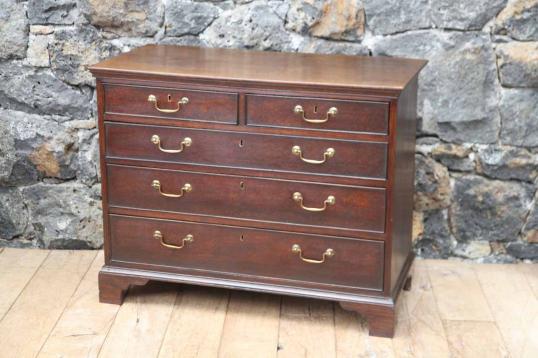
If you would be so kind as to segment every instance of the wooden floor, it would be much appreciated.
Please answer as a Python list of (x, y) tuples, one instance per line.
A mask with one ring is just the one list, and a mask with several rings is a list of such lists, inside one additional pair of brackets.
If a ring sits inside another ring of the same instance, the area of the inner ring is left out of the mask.
[(33, 357), (234, 357), (474, 357), (538, 357), (538, 265), (480, 265), (460, 262), (420, 260), (414, 263), (412, 291), (404, 293), (398, 305), (398, 322), (394, 339), (368, 337), (366, 325), (358, 315), (348, 312), (329, 302), (215, 289), (151, 283), (147, 287), (132, 289), (122, 307), (98, 303), (97, 274), (103, 262), (103, 252), (89, 251), (49, 251), (5, 249), (0, 254), (0, 357), (16, 358)]

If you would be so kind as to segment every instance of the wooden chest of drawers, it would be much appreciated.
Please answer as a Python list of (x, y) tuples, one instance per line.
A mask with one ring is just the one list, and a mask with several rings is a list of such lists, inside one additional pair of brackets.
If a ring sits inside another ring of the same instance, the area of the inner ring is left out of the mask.
[(412, 260), (411, 239), (417, 77), (424, 60), (278, 53), (168, 46), (146, 46), (95, 65), (91, 69), (97, 79), (105, 243), (105, 265), (99, 275), (100, 301), (120, 304), (129, 285), (143, 285), (150, 279), (310, 297), (338, 301), (346, 309), (358, 311), (369, 320), (370, 335), (393, 336), (396, 300), (405, 283)]

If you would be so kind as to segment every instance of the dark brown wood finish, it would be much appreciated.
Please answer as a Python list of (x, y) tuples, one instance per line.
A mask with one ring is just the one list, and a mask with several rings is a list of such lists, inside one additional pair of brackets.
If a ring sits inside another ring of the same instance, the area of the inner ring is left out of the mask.
[[(361, 313), (368, 319), (372, 335), (393, 336), (396, 301), (405, 284), (413, 257), (411, 250), (411, 228), (417, 75), (426, 62), (418, 60), (345, 56), (277, 53), (153, 45), (143, 47), (93, 66), (91, 70), (98, 78), (97, 84), (105, 233), (105, 264), (99, 278), (101, 302), (120, 303), (128, 286), (155, 280), (224, 287), (340, 301), (344, 308)], [(305, 207), (322, 207), (328, 195), (335, 195), (336, 203), (322, 212), (307, 212), (292, 198), (295, 191), (301, 192)], [(165, 198), (150, 185), (154, 179), (160, 180), (162, 192), (178, 193), (185, 182), (189, 182), (194, 189), (180, 198)], [(321, 160), (327, 147), (335, 149), (335, 154), (322, 164), (304, 163), (290, 148), (299, 145), (305, 159)], [(163, 149), (177, 149), (184, 138), (189, 137), (193, 142), (180, 153), (163, 153), (150, 139), (156, 133)], [(327, 123), (308, 123), (293, 108), (300, 104), (307, 119), (324, 119), (330, 107), (337, 107), (337, 115), (329, 115)], [(321, 263), (304, 262), (291, 247), (299, 244), (304, 258), (321, 260), (326, 249), (333, 249), (334, 254)], [(188, 97), (189, 101), (173, 113), (160, 112), (148, 98), (153, 93), (160, 109), (174, 109), (181, 98)], [(191, 234), (194, 239), (179, 250), (163, 246), (155, 230), (160, 231), (165, 244), (180, 245), (185, 235)]]
[[(250, 95), (246, 95), (246, 106), (247, 125), (254, 126), (276, 127), (349, 132), (357, 132), (387, 134), (388, 130), (388, 103), (369, 101), (347, 101), (331, 99)], [(300, 105), (304, 112), (297, 113), (293, 110)], [(323, 123), (312, 123), (307, 120), (321, 121), (328, 120)], [(335, 114), (330, 114), (330, 108), (336, 109)]]
[[(122, 114), (159, 117), (174, 119), (228, 123), (229, 124), (237, 124), (238, 104), (238, 96), (234, 93), (230, 93), (207, 91), (199, 91), (154, 87), (105, 85), (104, 89), (105, 95), (105, 113), (110, 114)], [(148, 100), (149, 96), (155, 96), (155, 103)], [(188, 99), (185, 103), (179, 102), (184, 98)], [(169, 113), (164, 111), (174, 111)]]
[[(120, 265), (124, 263), (137, 263), (162, 266), (161, 270), (171, 267), (179, 271), (187, 269), (204, 271), (204, 274), (226, 273), (232, 275), (243, 275), (246, 281), (248, 276), (256, 282), (256, 276), (285, 279), (289, 285), (296, 280), (295, 286), (301, 286), (303, 281), (323, 285), (334, 290), (336, 286), (342, 286), (379, 291), (383, 290), (383, 259), (384, 251), (382, 242), (299, 234), (216, 225), (125, 217), (112, 215), (110, 219), (111, 223), (112, 262)], [(327, 249), (333, 249), (334, 255), (326, 258), (324, 263), (310, 263), (301, 260), (298, 253), (292, 253), (292, 245), (299, 245), (305, 259), (322, 260)], [(165, 244), (182, 246), (184, 237), (192, 234), (192, 242), (186, 242), (181, 249), (162, 246), (160, 239), (153, 238), (155, 231), (160, 231)]]
[[(190, 163), (203, 166), (220, 166), (260, 170), (289, 172), (373, 179), (385, 180), (387, 168), (387, 143), (317, 139), (294, 136), (259, 135), (229, 131), (216, 131), (204, 129), (192, 129), (139, 125), (128, 125), (121, 123), (106, 123), (107, 153), (107, 158), (117, 158), (177, 163)], [(321, 164), (304, 162), (301, 157), (291, 151), (295, 146), (299, 146), (303, 158), (307, 160), (326, 160)], [(179, 153), (165, 153), (151, 140), (157, 134), (161, 148), (165, 150), (183, 150)], [(188, 137), (192, 143), (188, 148), (181, 144)], [(330, 157), (324, 154), (332, 147), (334, 154)]]
[[(343, 229), (383, 233), (385, 229), (385, 189), (347, 186), (235, 176), (219, 175), (197, 172), (187, 172), (113, 165), (108, 165), (109, 205), (113, 207), (135, 208), (142, 209), (241, 219), (265, 221), (269, 227), (271, 222)], [(151, 186), (154, 180), (159, 180), (163, 194), (181, 194), (184, 184), (190, 184), (192, 188), (190, 192), (184, 192), (180, 198), (167, 197)], [(314, 212), (304, 209), (292, 198), (295, 192), (302, 193), (304, 207), (319, 208), (327, 207), (323, 212)], [(323, 204), (330, 195), (336, 199), (333, 205)]]

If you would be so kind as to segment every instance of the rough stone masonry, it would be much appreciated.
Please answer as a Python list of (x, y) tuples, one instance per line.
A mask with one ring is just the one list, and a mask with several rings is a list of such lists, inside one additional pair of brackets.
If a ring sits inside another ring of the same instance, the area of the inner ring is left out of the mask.
[(428, 59), (429, 63), (420, 76), (416, 160), (416, 182), (414, 236), (416, 251), (420, 256), (440, 258), (458, 257), (490, 262), (509, 262), (522, 259), (538, 260), (538, 0), (222, 0), (193, 1), (189, 0), (0, 0), (0, 246), (59, 248), (99, 248), (102, 244), (102, 235), (94, 79), (87, 70), (88, 65), (131, 48), (151, 43), (177, 44), (269, 50), (415, 57)]

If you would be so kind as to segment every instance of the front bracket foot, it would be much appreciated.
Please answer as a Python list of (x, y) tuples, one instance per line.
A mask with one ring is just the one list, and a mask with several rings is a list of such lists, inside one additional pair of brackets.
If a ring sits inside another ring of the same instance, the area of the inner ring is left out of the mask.
[(343, 309), (356, 312), (365, 317), (368, 322), (369, 328), (369, 336), (375, 336), (391, 338), (394, 336), (395, 324), (395, 310), (393, 305), (380, 305), (363, 303), (345, 302), (340, 302), (340, 305)]

